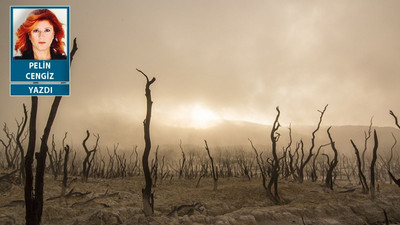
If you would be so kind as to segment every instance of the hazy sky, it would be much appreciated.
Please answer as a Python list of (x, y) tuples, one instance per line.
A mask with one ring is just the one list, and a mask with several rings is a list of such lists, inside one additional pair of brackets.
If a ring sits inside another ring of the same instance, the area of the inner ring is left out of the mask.
[[(184, 1), (104, 1), (29, 1), (29, 4), (71, 5), (71, 38), (77, 37), (79, 49), (72, 65), (71, 74), (71, 96), (63, 98), (55, 124), (55, 130), (82, 130), (89, 129), (101, 134), (105, 132), (126, 133), (126, 124), (135, 126), (134, 130), (140, 132), (145, 113), (144, 77), (134, 70), (138, 67), (150, 76), (155, 76), (157, 80), (152, 86), (154, 123), (167, 125), (201, 127), (220, 120), (242, 120), (267, 124), (271, 124), (276, 114), (275, 107), (280, 106), (282, 124), (315, 124), (319, 116), (317, 111), (329, 103), (324, 125), (368, 124), (372, 115), (377, 126), (393, 126), (393, 121), (388, 113), (390, 108), (400, 115), (400, 13), (400, 0), (373, 1), (366, 0), (354, 1)], [(24, 5), (27, 1), (2, 0), (0, 4), (0, 19), (2, 32), (0, 36), (0, 70), (2, 75), (0, 95), (1, 111), (0, 122), (12, 121), (16, 117), (22, 115), (22, 102), (30, 104), (30, 97), (9, 97), (9, 5)], [(52, 98), (40, 98), (40, 119), (46, 119)]]

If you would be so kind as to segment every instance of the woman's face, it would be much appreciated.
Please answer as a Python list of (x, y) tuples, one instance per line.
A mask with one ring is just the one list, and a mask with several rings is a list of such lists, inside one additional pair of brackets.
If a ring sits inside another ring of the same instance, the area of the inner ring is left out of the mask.
[(29, 35), (32, 45), (34, 51), (46, 51), (50, 49), (50, 46), (54, 38), (54, 31), (53, 27), (49, 21), (48, 20), (44, 20), (42, 21), (38, 21), (34, 27), (29, 33)]

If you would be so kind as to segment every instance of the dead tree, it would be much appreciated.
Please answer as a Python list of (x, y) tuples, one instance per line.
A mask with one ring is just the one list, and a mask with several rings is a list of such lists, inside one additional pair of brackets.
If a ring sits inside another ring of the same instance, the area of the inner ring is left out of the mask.
[[(392, 181), (393, 180), (400, 188), (400, 179), (395, 178), (395, 177), (391, 172), (389, 167), (388, 169), (388, 173)], [(389, 114), (392, 115), (395, 120), (395, 123), (396, 127), (400, 129), (400, 124), (399, 124), (397, 116), (396, 116), (392, 110), (390, 110)], [(393, 150), (393, 147), (392, 148)]]
[(278, 121), (280, 114), (280, 112), (279, 107), (276, 107), (277, 113), (277, 115), (272, 127), (272, 129), (270, 135), (271, 140), (272, 144), (272, 154), (273, 158), (271, 163), (271, 176), (269, 182), (267, 186), (267, 195), (275, 204), (279, 204), (281, 201), (280, 197), (278, 193), (278, 182), (280, 166), (279, 163), (280, 160), (277, 155), (276, 146), (278, 141), (281, 135), (277, 132), (280, 126), (279, 122)]
[(82, 144), (84, 148), (86, 154), (85, 158), (83, 162), (82, 179), (82, 181), (87, 182), (88, 180), (89, 174), (92, 164), (92, 162), (96, 153), (98, 145), (99, 140), (100, 138), (99, 134), (95, 135), (94, 133), (95, 138), (96, 136), (96, 141), (95, 145), (92, 150), (88, 150), (86, 143), (90, 136), (90, 133), (87, 129), (86, 134), (87, 134), (85, 139), (83, 140)]
[(25, 104), (23, 104), (24, 117), (22, 119), (20, 124), (17, 120), (17, 128), (16, 145), (20, 152), (21, 161), (20, 162), (20, 180), (25, 186), (25, 171), (24, 167), (25, 165), (25, 161), (24, 154), (25, 156), (23, 145), (22, 147), (22, 142), (24, 141), (27, 136), (27, 133), (24, 134), (26, 134), (25, 137), (22, 137), (23, 134), (25, 129), (28, 117), (27, 114), (27, 110)]
[(64, 196), (67, 186), (68, 176), (68, 164), (70, 149), (69, 145), (67, 145), (64, 147), (65, 157), (64, 155), (63, 176), (62, 187), (61, 196)]
[[(62, 164), (64, 151), (64, 147), (62, 147), (57, 153), (56, 146), (54, 137), (54, 133), (52, 136), (52, 150), (47, 152), (50, 162), (50, 167), (53, 173), (54, 179), (55, 180), (57, 180), (58, 175), (61, 173), (62, 168)], [(66, 133), (63, 140), (64, 143), (66, 137)]]
[(184, 168), (185, 166), (186, 158), (182, 145), (182, 140), (180, 140), (180, 142), (179, 146), (181, 150), (182, 154), (182, 161), (180, 163), (179, 168), (180, 166), (179, 171), (179, 179), (181, 179), (183, 175)]
[(358, 148), (357, 147), (353, 141), (354, 140), (350, 140), (350, 141), (352, 145), (355, 150), (355, 152), (357, 160), (358, 174), (360, 181), (361, 185), (362, 185), (364, 195), (369, 193), (369, 187), (366, 181), (366, 178), (362, 170), (362, 165)]
[[(280, 204), (281, 200), (278, 191), (278, 182), (280, 167), (279, 161), (285, 157), (278, 158), (276, 150), (276, 145), (281, 135), (276, 131), (279, 129), (280, 125), (278, 121), (279, 120), (280, 112), (279, 107), (276, 107), (277, 115), (273, 124), (270, 135), (271, 140), (272, 144), (272, 153), (273, 159), (266, 159), (270, 166), (268, 169), (270, 171), (266, 171), (262, 157), (262, 153), (259, 155), (251, 140), (249, 139), (251, 145), (256, 155), (256, 160), (259, 167), (262, 179), (262, 184), (267, 193), (267, 197), (276, 204)], [(271, 176), (268, 184), (266, 184), (267, 175)]]
[(372, 124), (373, 116), (370, 121), (370, 126), (369, 124), (368, 132), (364, 131), (364, 148), (362, 152), (361, 158), (362, 162), (362, 170), (364, 174), (365, 171), (365, 154), (368, 148), (368, 140), (370, 139), (372, 131), (371, 131), (373, 122)]
[(159, 147), (158, 145), (155, 152), (155, 156), (151, 170), (151, 174), (153, 179), (153, 187), (156, 187), (158, 178), (158, 168), (159, 164), (158, 159), (158, 151)]
[(218, 167), (215, 167), (214, 165), (214, 161), (210, 153), (208, 145), (206, 140), (204, 140), (205, 144), (205, 150), (207, 151), (211, 164), (213, 180), (214, 180), (214, 186), (213, 190), (216, 191), (217, 191), (218, 181), (219, 176), (218, 173)]
[(143, 154), (142, 160), (143, 170), (145, 178), (146, 183), (144, 188), (142, 189), (143, 209), (145, 216), (152, 216), (154, 213), (154, 195), (151, 190), (152, 186), (152, 180), (148, 160), (151, 149), (150, 126), (152, 107), (153, 101), (152, 103), (150, 86), (155, 82), (156, 78), (153, 77), (150, 81), (148, 76), (140, 70), (136, 69), (139, 72), (146, 78), (145, 97), (146, 95), (146, 105), (147, 107), (145, 120), (143, 122), (144, 126), (144, 130), (145, 148)]
[[(323, 118), (323, 116), (328, 106), (327, 104), (322, 111), (319, 110), (317, 111), (321, 113), (317, 127), (312, 133), (311, 144), (308, 155), (304, 162), (301, 160), (299, 169), (298, 170), (298, 180), (301, 184), (303, 182), (304, 178), (304, 169), (307, 164), (310, 160), (313, 155), (313, 153), (312, 152), (315, 146), (315, 140), (316, 136), (315, 136), (317, 132), (320, 128), (321, 123)], [(303, 159), (303, 156), (302, 157)]]
[[(133, 148), (133, 150), (130, 156), (128, 167), (128, 175), (130, 176), (134, 176), (136, 171), (136, 170), (141, 171), (137, 168), (139, 167), (138, 162), (139, 164), (138, 160), (138, 156), (137, 147), (139, 146), (135, 145)], [(132, 163), (132, 157), (134, 153), (135, 155), (135, 161), (136, 162)], [(133, 165), (133, 166), (130, 165), (134, 164)]]
[(331, 144), (329, 142), (328, 144), (320, 145), (317, 151), (317, 152), (313, 158), (312, 167), (311, 176), (312, 182), (316, 182), (318, 178), (317, 173), (317, 171), (316, 160), (319, 154), (321, 149), (326, 146)]
[(17, 158), (17, 155), (18, 151), (11, 151), (13, 150), (13, 146), (14, 134), (10, 132), (8, 127), (6, 123), (4, 123), (3, 130), (8, 140), (9, 141), (5, 141), (1, 139), (0, 140), (0, 141), (4, 147), (7, 164), (7, 168), (12, 169), (10, 168), (15, 169), (16, 167), (15, 162)]
[[(33, 188), (33, 173), (32, 168), (33, 160), (33, 156), (35, 152), (36, 126), (36, 122), (38, 103), (38, 96), (32, 96), (31, 99), (32, 104), (31, 109), (30, 127), (29, 140), (27, 152), (25, 159), (26, 182), (25, 189), (26, 220), (26, 225), (38, 225), (40, 224), (43, 208), (43, 197), (44, 175), (46, 159), (48, 148), (47, 144), (52, 125), (54, 121), (62, 96), (56, 96), (51, 107), (49, 115), (41, 141), (40, 149), (39, 153), (36, 153), (36, 158), (37, 162), (35, 180), (35, 188)], [(72, 62), (73, 57), (77, 50), (76, 37), (74, 40), (73, 47), (70, 54), (70, 64)]]
[(330, 163), (329, 160), (329, 156), (328, 159), (328, 166), (326, 178), (325, 183), (326, 187), (331, 188), (329, 189), (333, 190), (333, 172), (335, 168), (338, 163), (338, 152), (336, 148), (335, 143), (332, 138), (330, 132), (331, 127), (330, 126), (327, 130), (328, 135), (332, 149), (334, 153), (334, 157)]
[(292, 140), (292, 132), (291, 125), (290, 123), (288, 130), (289, 128), (289, 142), (285, 149), (284, 147), (283, 160), (282, 171), (282, 175), (284, 178), (288, 178), (291, 174), (291, 170), (289, 165), (291, 156), (289, 154), (289, 163), (287, 157), (290, 152), (293, 141)]
[(378, 143), (378, 139), (377, 134), (375, 128), (374, 131), (374, 143), (373, 154), (370, 169), (370, 183), (371, 197), (374, 198), (375, 196), (375, 181), (376, 183), (375, 174), (375, 166), (377, 158)]

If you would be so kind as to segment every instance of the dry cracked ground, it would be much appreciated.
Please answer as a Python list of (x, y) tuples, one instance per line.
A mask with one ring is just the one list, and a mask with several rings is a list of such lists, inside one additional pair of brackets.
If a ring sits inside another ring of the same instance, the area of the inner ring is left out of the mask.
[[(254, 178), (250, 181), (245, 178), (220, 178), (217, 191), (213, 191), (213, 182), (211, 178), (201, 180), (199, 187), (195, 187), (198, 180), (176, 179), (160, 181), (154, 189), (155, 215), (151, 217), (145, 217), (142, 210), (141, 188), (145, 185), (142, 177), (110, 179), (91, 179), (86, 183), (82, 183), (78, 177), (67, 190), (67, 197), (57, 198), (61, 193), (60, 180), (54, 181), (52, 177), (46, 175), (45, 182), (45, 197), (42, 224), (55, 225), (80, 225), (149, 224), (153, 225), (162, 224), (233, 224), (272, 224), (276, 225), (285, 224), (361, 224), (385, 224), (385, 210), (390, 224), (400, 224), (400, 188), (393, 184), (379, 184), (379, 190), (375, 199), (361, 193), (361, 187), (356, 183), (350, 184), (338, 181), (334, 191), (327, 190), (320, 182), (313, 183), (307, 180), (302, 184), (281, 180), (279, 184), (280, 194), (285, 201), (283, 205), (274, 205), (267, 198), (259, 178)], [(0, 181), (0, 224), (5, 225), (24, 224), (25, 210), (23, 196), (23, 186), (15, 184), (7, 180)]]

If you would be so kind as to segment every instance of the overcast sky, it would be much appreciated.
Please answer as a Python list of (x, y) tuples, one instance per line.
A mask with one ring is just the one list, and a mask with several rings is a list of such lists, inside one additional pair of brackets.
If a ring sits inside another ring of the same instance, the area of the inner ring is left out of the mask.
[[(151, 77), (155, 76), (157, 80), (152, 86), (153, 102), (153, 121), (158, 124), (201, 127), (220, 120), (242, 120), (271, 125), (276, 113), (275, 106), (281, 107), (281, 124), (315, 124), (319, 116), (318, 110), (329, 104), (325, 119), (325, 125), (368, 125), (370, 118), (374, 115), (374, 124), (381, 126), (393, 126), (393, 121), (388, 112), (391, 108), (400, 115), (400, 13), (400, 0), (373, 1), (366, 0), (354, 1), (186, 1), (107, 1), (103, 0), (83, 1), (67, 1), (71, 8), (71, 38), (78, 37), (78, 49), (71, 70), (71, 96), (62, 99), (55, 125), (56, 131), (80, 129), (83, 137), (86, 128), (101, 133), (107, 130), (117, 133), (124, 132), (122, 125), (131, 124), (140, 131), (145, 114), (144, 77), (134, 70), (138, 68)], [(30, 97), (9, 97), (9, 5), (24, 5), (26, 1), (1, 0), (0, 5), (0, 20), (2, 31), (0, 37), (0, 70), (2, 75), (0, 95), (0, 122), (13, 121), (16, 116), (22, 116), (22, 103), (30, 104)], [(46, 120), (52, 98), (40, 98), (40, 119)], [(39, 4), (64, 5), (66, 1), (29, 1), (29, 5)]]

